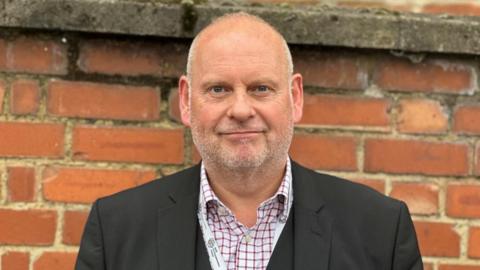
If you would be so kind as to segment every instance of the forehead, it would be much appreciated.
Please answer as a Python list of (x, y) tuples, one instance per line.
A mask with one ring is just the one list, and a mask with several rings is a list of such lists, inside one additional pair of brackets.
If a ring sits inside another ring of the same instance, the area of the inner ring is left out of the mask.
[(215, 67), (241, 66), (244, 68), (264, 68), (266, 71), (271, 70), (277, 72), (283, 68), (287, 69), (287, 63), (285, 51), (282, 38), (271, 28), (261, 23), (249, 21), (231, 21), (212, 26), (201, 33), (197, 42), (195, 56), (192, 68), (193, 73), (199, 72), (203, 73)]

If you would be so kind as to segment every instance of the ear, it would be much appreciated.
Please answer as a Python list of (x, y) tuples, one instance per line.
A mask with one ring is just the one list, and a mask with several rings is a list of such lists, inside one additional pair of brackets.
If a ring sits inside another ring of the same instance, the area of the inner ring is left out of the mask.
[(182, 75), (179, 80), (178, 86), (179, 96), (179, 105), (181, 117), (182, 122), (185, 126), (190, 127), (190, 117), (191, 111), (189, 102), (190, 96), (189, 98), (190, 92), (189, 90), (190, 86), (188, 80), (186, 76)]
[(292, 83), (291, 87), (293, 103), (293, 117), (294, 123), (298, 123), (301, 119), (303, 114), (303, 79), (301, 75), (302, 74), (297, 73), (293, 75), (292, 76)]

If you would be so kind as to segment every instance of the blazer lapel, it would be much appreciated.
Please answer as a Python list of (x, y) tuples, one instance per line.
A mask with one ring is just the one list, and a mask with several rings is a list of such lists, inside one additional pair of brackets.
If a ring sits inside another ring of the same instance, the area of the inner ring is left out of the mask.
[(199, 184), (199, 165), (195, 169), (181, 179), (172, 179), (172, 187), (168, 197), (163, 199), (158, 211), (157, 242), (158, 265), (160, 270), (180, 269), (191, 270), (195, 269), (196, 238), (197, 234), (197, 216)]
[(328, 210), (320, 195), (319, 189), (319, 185), (315, 183), (317, 181), (309, 171), (304, 169), (292, 161), (292, 167), (294, 199), (293, 207), (294, 213), (294, 259), (295, 269), (310, 270), (310, 269), (327, 270), (329, 266), (330, 255), (330, 251), (332, 240), (333, 220), (328, 213)]
[(294, 258), (293, 257), (294, 252), (293, 251), (294, 236), (293, 227), (293, 216), (294, 214), (292, 210), (289, 216), (278, 241), (274, 249), (267, 266), (267, 270), (289, 270), (294, 269), (293, 262)]

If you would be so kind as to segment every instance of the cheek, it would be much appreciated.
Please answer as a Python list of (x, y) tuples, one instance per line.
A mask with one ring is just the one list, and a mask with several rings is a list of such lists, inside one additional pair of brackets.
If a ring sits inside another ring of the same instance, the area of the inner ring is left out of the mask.
[(192, 121), (196, 122), (202, 126), (207, 128), (216, 126), (224, 114), (224, 110), (218, 106), (215, 106), (203, 104), (192, 104)]
[(271, 130), (282, 131), (286, 129), (291, 124), (292, 120), (292, 112), (291, 108), (282, 104), (282, 106), (278, 105), (272, 106), (268, 108), (264, 108), (258, 112), (263, 120), (269, 127)]
[(278, 122), (283, 122), (287, 121), (292, 118), (293, 114), (292, 115), (293, 109), (293, 105), (289, 96), (282, 96), (282, 98), (281, 99), (277, 99), (276, 101), (269, 104), (262, 109), (264, 115), (273, 121)]

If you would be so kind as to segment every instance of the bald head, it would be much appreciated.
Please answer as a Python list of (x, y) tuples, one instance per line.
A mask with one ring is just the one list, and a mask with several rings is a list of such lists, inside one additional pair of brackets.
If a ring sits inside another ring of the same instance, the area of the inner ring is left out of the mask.
[(202, 50), (211, 48), (211, 41), (221, 38), (225, 39), (224, 46), (247, 46), (250, 44), (242, 44), (247, 40), (255, 40), (262, 42), (273, 50), (278, 50), (281, 56), (276, 60), (285, 67), (286, 75), (289, 79), (293, 72), (293, 66), (291, 54), (287, 44), (283, 36), (270, 25), (262, 19), (256, 16), (243, 12), (239, 12), (225, 15), (216, 19), (199, 33), (194, 39), (191, 45), (188, 56), (186, 74), (190, 82), (195, 73), (194, 64)]

